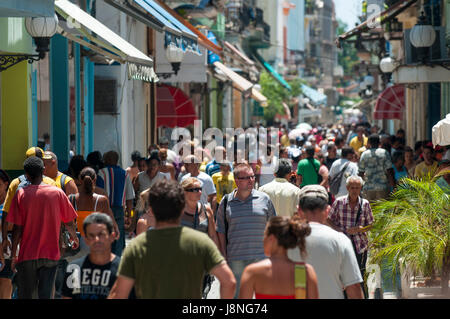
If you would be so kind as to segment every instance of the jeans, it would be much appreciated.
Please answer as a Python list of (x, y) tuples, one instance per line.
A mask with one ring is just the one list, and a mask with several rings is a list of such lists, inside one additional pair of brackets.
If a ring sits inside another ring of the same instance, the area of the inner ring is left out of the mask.
[(18, 299), (32, 299), (36, 297), (36, 293), (39, 299), (53, 299), (54, 293), (56, 272), (58, 265), (58, 261), (43, 259), (35, 260), (24, 261), (16, 265), (17, 271), (17, 275)]
[(120, 256), (122, 255), (122, 252), (125, 247), (125, 238), (124, 217), (124, 207), (122, 206), (111, 206), (114, 216), (115, 220), (118, 226), (120, 234), (120, 238), (113, 243), (112, 246), (112, 251), (115, 255)]
[(235, 277), (236, 281), (236, 290), (235, 294), (234, 299), (237, 299), (239, 295), (240, 281), (243, 272), (246, 266), (251, 265), (249, 264), (255, 263), (261, 260), (261, 258), (259, 259), (243, 260), (233, 261), (229, 261), (228, 264), (231, 269), (231, 270)]
[(381, 286), (383, 293), (390, 292), (395, 293), (397, 298), (401, 298), (402, 294), (401, 283), (401, 276), (400, 272), (399, 265), (396, 265), (396, 270), (394, 275), (393, 272), (393, 261), (385, 258), (380, 262), (381, 276)]

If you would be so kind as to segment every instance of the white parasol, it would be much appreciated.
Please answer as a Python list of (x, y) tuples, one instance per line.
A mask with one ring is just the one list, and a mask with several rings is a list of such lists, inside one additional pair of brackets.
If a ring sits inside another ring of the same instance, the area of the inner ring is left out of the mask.
[(446, 117), (433, 126), (432, 131), (432, 139), (433, 145), (437, 145), (444, 146), (450, 145), (450, 113), (445, 116)]

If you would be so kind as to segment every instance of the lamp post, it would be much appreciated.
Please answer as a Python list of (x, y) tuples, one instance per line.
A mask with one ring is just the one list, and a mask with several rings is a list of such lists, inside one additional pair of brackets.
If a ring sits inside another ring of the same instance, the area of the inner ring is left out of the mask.
[(25, 18), (25, 27), (27, 31), (34, 40), (38, 54), (33, 55), (29, 54), (0, 54), (0, 72), (5, 70), (22, 61), (26, 60), (30, 63), (43, 59), (49, 50), (50, 39), (56, 32), (58, 21), (57, 15), (55, 14), (51, 17), (29, 17)]

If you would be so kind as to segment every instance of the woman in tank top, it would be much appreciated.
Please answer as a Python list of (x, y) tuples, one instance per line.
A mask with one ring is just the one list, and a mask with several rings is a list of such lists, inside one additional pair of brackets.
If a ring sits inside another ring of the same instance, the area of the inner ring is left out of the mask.
[(248, 265), (242, 274), (239, 295), (239, 299), (252, 299), (254, 293), (256, 299), (318, 299), (318, 290), (316, 274), (312, 266), (308, 264), (292, 262), (288, 257), (287, 250), (291, 248), (299, 247), (302, 257), (306, 256), (305, 245), (305, 239), (311, 232), (310, 226), (306, 223), (302, 222), (298, 216), (290, 218), (278, 216), (274, 216), (269, 221), (264, 236), (264, 251), (267, 258), (259, 262)]
[[(94, 190), (97, 176), (94, 169), (90, 167), (85, 167), (80, 173), (79, 178), (81, 181), (78, 194), (69, 195), (69, 199), (78, 215), (77, 220), (77, 231), (84, 236), (83, 223), (85, 218), (93, 212), (101, 212), (110, 216), (114, 223), (114, 227), (117, 239), (118, 237), (118, 227), (110, 208), (108, 198), (105, 196), (94, 193)], [(82, 250), (81, 244), (80, 247)]]
[(193, 176), (188, 178), (184, 179), (181, 185), (184, 190), (185, 196), (185, 207), (181, 217), (181, 225), (187, 227), (206, 233), (216, 244), (218, 248), (219, 245), (214, 216), (212, 210), (209, 205), (203, 205), (200, 201), (202, 189), (201, 181)]

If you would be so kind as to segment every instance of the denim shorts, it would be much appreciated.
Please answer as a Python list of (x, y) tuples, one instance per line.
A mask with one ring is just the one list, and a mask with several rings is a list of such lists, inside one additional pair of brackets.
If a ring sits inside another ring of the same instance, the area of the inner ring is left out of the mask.
[(5, 267), (3, 269), (0, 273), (0, 278), (3, 278), (12, 279), (13, 275), (13, 272), (11, 268), (11, 259), (5, 259)]

